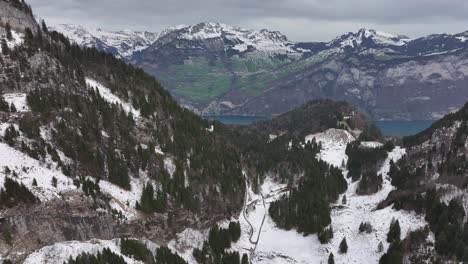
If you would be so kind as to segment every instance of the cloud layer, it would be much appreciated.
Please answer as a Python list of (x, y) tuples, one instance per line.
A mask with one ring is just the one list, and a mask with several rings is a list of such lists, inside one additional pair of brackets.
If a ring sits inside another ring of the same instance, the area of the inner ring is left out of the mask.
[(46, 19), (49, 24), (66, 23), (72, 23), (117, 30), (125, 28), (154, 31), (181, 24), (192, 24), (204, 21), (216, 21), (248, 28), (260, 29), (264, 28), (281, 31), (294, 41), (326, 41), (346, 32), (355, 31), (362, 27), (373, 28), (397, 34), (403, 34), (413, 37), (442, 32), (455, 33), (468, 30), (468, 1), (461, 0), (348, 0), (196, 0), (73, 0), (28, 0), (38, 16)]

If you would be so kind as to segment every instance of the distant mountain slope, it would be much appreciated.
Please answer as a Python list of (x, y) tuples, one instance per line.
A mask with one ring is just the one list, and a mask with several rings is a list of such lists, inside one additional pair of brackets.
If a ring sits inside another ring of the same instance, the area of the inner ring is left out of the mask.
[(49, 29), (56, 30), (59, 32), (63, 32), (70, 40), (83, 47), (94, 47), (100, 50), (114, 54), (117, 58), (128, 59), (136, 52), (147, 48), (161, 35), (158, 33), (148, 32), (144, 31), (144, 32), (126, 30), (120, 31), (111, 31), (107, 32), (100, 29), (86, 28), (87, 27), (65, 24), (60, 24)]
[[(200, 114), (243, 115), (277, 115), (288, 111), (312, 99), (325, 98), (349, 101), (368, 113), (374, 119), (436, 119), (459, 108), (468, 98), (466, 87), (468, 71), (467, 60), (468, 32), (453, 35), (437, 34), (415, 39), (386, 33), (370, 29), (363, 29), (345, 34), (327, 43), (308, 43), (292, 42), (279, 32), (264, 30), (257, 31), (238, 28), (218, 23), (200, 23), (192, 26), (182, 26), (166, 30), (156, 37), (129, 50), (121, 47), (138, 41), (139, 33), (127, 34), (127, 38), (114, 38), (115, 42), (109, 43), (107, 33), (100, 31), (93, 34), (92, 41), (83, 41), (83, 35), (72, 26), (62, 26), (62, 31), (72, 39), (77, 39), (77, 43), (84, 46), (92, 46), (109, 51), (131, 63), (139, 66), (158, 78), (183, 105)], [(124, 55), (118, 50), (124, 50)]]

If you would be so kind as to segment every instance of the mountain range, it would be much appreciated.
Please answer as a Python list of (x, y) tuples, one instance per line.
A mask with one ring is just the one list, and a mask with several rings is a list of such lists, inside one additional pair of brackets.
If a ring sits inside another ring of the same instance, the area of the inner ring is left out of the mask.
[(400, 119), (405, 120), (436, 119), (459, 108), (468, 97), (467, 82), (467, 62), (468, 32), (453, 35), (445, 34), (436, 34), (414, 39), (399, 35), (394, 35), (370, 29), (361, 29), (357, 32), (344, 34), (328, 42), (293, 42), (280, 32), (265, 30), (249, 30), (218, 23), (205, 23), (188, 26), (180, 26), (164, 30), (159, 33), (123, 31), (111, 32), (72, 25), (60, 25), (53, 27), (81, 46), (97, 48), (111, 53), (127, 62), (142, 68), (157, 78), (176, 98), (182, 105), (202, 115), (242, 115), (275, 116), (293, 109), (312, 99), (327, 98), (351, 102), (376, 120)]

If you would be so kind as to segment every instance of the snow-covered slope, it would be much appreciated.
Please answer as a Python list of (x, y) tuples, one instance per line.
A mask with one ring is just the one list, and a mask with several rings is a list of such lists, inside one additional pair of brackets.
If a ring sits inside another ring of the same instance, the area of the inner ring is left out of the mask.
[(140, 115), (140, 111), (135, 109), (130, 103), (126, 102), (114, 94), (113, 94), (111, 90), (95, 80), (94, 80), (90, 78), (86, 78), (85, 80), (87, 85), (91, 88), (96, 90), (100, 95), (103, 99), (112, 104), (114, 104), (121, 105), (124, 111), (128, 113), (133, 113), (131, 114), (135, 117), (139, 117)]
[[(16, 30), (11, 30), (12, 35), (12, 39), (10, 40), (6, 38), (6, 32), (0, 28), (0, 39), (5, 39), (7, 44), (8, 48), (11, 49), (23, 43), (24, 39), (24, 35), (21, 33), (14, 31)], [(2, 48), (0, 44), (0, 53), (2, 52)]]
[(133, 31), (129, 30), (115, 31), (104, 31), (104, 30), (69, 24), (60, 24), (50, 29), (52, 29), (62, 33), (72, 41), (81, 46), (88, 47), (96, 47), (99, 49), (105, 50), (112, 53), (118, 57), (123, 58), (128, 58), (132, 56), (134, 52), (145, 49), (155, 41), (159, 37), (159, 33), (156, 33), (144, 31)]
[(143, 264), (143, 262), (130, 258), (122, 254), (120, 250), (120, 239), (116, 239), (112, 240), (93, 240), (85, 242), (73, 241), (64, 242), (45, 247), (29, 255), (23, 263), (24, 264), (59, 264), (63, 263), (71, 258), (75, 258), (82, 253), (96, 254), (103, 251), (105, 248), (109, 249), (116, 254), (123, 257), (126, 263), (131, 264)]
[[(11, 147), (4, 143), (0, 143), (0, 188), (2, 188), (6, 177), (9, 177), (14, 180), (22, 183), (29, 189), (42, 201), (50, 200), (59, 197), (60, 192), (74, 191), (76, 189), (71, 178), (65, 176), (61, 171), (54, 168), (56, 164), (50, 162), (47, 164), (34, 159)], [(57, 187), (52, 187), (52, 179), (54, 176), (57, 180)], [(33, 186), (33, 182), (34, 178), (37, 182), (37, 186)], [(10, 171), (9, 173), (4, 169), (8, 167)], [(0, 127), (6, 127), (6, 124)]]
[(10, 94), (3, 94), (4, 100), (10, 105), (12, 105), (13, 104), (18, 112), (23, 112), (28, 111), (30, 110), (27, 104), (26, 94), (24, 93), (12, 93)]
[[(260, 188), (260, 194), (256, 194), (248, 187), (245, 206), (237, 219), (240, 221), (242, 232), (240, 240), (231, 247), (242, 253), (248, 253), (253, 264), (279, 264), (296, 263), (307, 264), (326, 263), (330, 252), (334, 253), (336, 263), (346, 264), (351, 263), (361, 264), (368, 263), (377, 263), (381, 256), (389, 248), (386, 238), (392, 218), (400, 221), (402, 240), (409, 231), (423, 227), (427, 224), (423, 217), (403, 210), (397, 211), (390, 207), (380, 210), (376, 210), (377, 205), (386, 198), (389, 192), (394, 189), (388, 178), (390, 160), (397, 161), (405, 154), (405, 150), (397, 147), (387, 155), (388, 156), (379, 172), (384, 176), (383, 188), (373, 195), (359, 196), (355, 192), (358, 182), (348, 182), (348, 190), (341, 196), (333, 207), (331, 215), (334, 238), (327, 244), (320, 244), (317, 235), (305, 236), (293, 230), (288, 231), (278, 228), (268, 213), (270, 203), (287, 193), (286, 185), (277, 183), (273, 178), (267, 178)], [(308, 136), (306, 140), (314, 139), (322, 144), (322, 150), (319, 155), (321, 159), (335, 166), (340, 166), (343, 160), (347, 161), (347, 155), (345, 154), (346, 144), (354, 140), (353, 136), (344, 130), (330, 129), (324, 132)], [(191, 254), (192, 247), (200, 247), (201, 243), (207, 237), (207, 230), (196, 230), (190, 229), (183, 232), (170, 244), (173, 249), (177, 249), (190, 263), (194, 263)], [(373, 231), (369, 233), (359, 233), (359, 224), (365, 220), (373, 226)], [(347, 254), (338, 254), (339, 245), (344, 236), (346, 237), (349, 247)], [(381, 241), (384, 247), (383, 252), (378, 252), (377, 247)], [(342, 204), (342, 196), (347, 195), (347, 204)], [(376, 147), (376, 141), (365, 145), (369, 147)], [(346, 175), (347, 171), (342, 171)]]
[(329, 129), (323, 132), (307, 136), (304, 141), (308, 142), (314, 140), (322, 145), (322, 150), (317, 157), (337, 167), (341, 167), (346, 163), (348, 158), (345, 154), (347, 144), (355, 140), (354, 136), (346, 130), (334, 129)]

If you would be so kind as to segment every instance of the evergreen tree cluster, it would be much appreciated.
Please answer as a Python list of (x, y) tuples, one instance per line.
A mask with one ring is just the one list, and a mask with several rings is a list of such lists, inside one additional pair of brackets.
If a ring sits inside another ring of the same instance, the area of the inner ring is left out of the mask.
[(144, 187), (142, 193), (140, 201), (140, 203), (137, 203), (136, 208), (146, 213), (160, 212), (158, 213), (160, 213), (165, 211), (167, 204), (166, 194), (162, 192), (158, 191), (156, 197), (155, 194), (154, 188), (152, 183), (147, 183)]
[(19, 204), (33, 204), (39, 201), (31, 192), (25, 185), (21, 184), (10, 178), (6, 176), (3, 188), (0, 188), (0, 208), (10, 208), (15, 206)]
[(136, 240), (124, 238), (125, 239), (121, 239), (120, 245), (121, 253), (131, 258), (136, 260), (141, 261), (146, 264), (156, 264), (155, 259), (152, 252), (141, 242)]
[(165, 247), (160, 247), (157, 249), (156, 258), (156, 263), (161, 264), (187, 264), (187, 262), (181, 257), (176, 253), (173, 253), (169, 248)]
[(347, 187), (346, 181), (343, 177), (341, 170), (316, 159), (317, 148), (312, 143), (305, 146), (293, 142), (291, 148), (283, 157), (292, 164), (299, 164), (295, 170), (299, 173), (303, 171), (304, 175), (296, 186), (292, 186), (289, 195), (271, 203), (269, 210), (270, 215), (279, 227), (289, 230), (296, 227), (298, 231), (307, 234), (311, 234), (319, 232), (331, 223), (329, 203), (338, 199), (339, 194), (343, 193)]
[(372, 225), (368, 222), (361, 222), (361, 223), (359, 227), (359, 233), (371, 233), (373, 229)]
[(377, 172), (383, 162), (387, 156), (387, 152), (393, 150), (393, 145), (390, 140), (383, 147), (369, 148), (361, 146), (361, 141), (356, 141), (349, 144), (346, 149), (346, 153), (348, 157), (347, 167), (349, 171), (348, 176), (351, 177), (353, 181), (360, 180), (359, 184), (356, 191), (359, 194), (368, 194), (377, 192), (381, 187), (383, 180), (381, 175), (377, 175)]
[(393, 219), (390, 225), (389, 231), (387, 235), (387, 242), (392, 243), (395, 241), (400, 241), (401, 231), (399, 223), (399, 221)]
[(333, 229), (331, 225), (330, 227), (326, 228), (325, 228), (318, 233), (318, 237), (320, 242), (323, 244), (325, 244), (329, 242), (333, 237)]
[(110, 249), (106, 248), (101, 252), (99, 252), (95, 255), (84, 253), (81, 254), (75, 258), (71, 258), (66, 262), (63, 264), (111, 264), (109, 263), (116, 264), (127, 264), (123, 257), (113, 253)]
[[(448, 205), (440, 200), (440, 196), (435, 189), (428, 189), (425, 193), (419, 194), (412, 194), (409, 196), (403, 196), (394, 201), (394, 206), (397, 210), (401, 209), (412, 210), (419, 214), (425, 214), (425, 219), (429, 224), (430, 229), (435, 235), (435, 249), (437, 253), (446, 258), (461, 261), (468, 261), (468, 222), (465, 221), (465, 211), (460, 201), (455, 198), (450, 201)], [(395, 236), (389, 234), (391, 240), (396, 241)], [(393, 227), (393, 230), (398, 229)], [(398, 233), (396, 231), (391, 233)]]
[(202, 249), (195, 248), (193, 251), (193, 255), (197, 262), (201, 264), (215, 264), (219, 263), (228, 264), (248, 264), (248, 256), (245, 254), (241, 257), (237, 251), (228, 250), (231, 246), (231, 242), (237, 242), (240, 237), (240, 224), (237, 222), (230, 222), (229, 227), (226, 229), (218, 227), (216, 224), (210, 229), (209, 234), (208, 241), (204, 241)]

